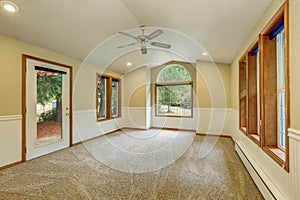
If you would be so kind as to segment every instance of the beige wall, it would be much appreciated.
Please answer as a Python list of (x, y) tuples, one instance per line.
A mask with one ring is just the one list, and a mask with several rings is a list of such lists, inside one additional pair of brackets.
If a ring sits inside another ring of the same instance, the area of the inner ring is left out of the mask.
[(231, 76), (231, 72), (230, 65), (222, 63), (217, 63), (202, 61), (198, 61), (196, 66), (197, 68), (197, 86), (196, 91), (198, 104), (200, 108), (230, 108), (231, 102), (231, 82), (230, 80)]
[(290, 89), (291, 93), (290, 95), (291, 101), (291, 127), (297, 130), (300, 130), (300, 36), (300, 0), (290, 0), (290, 56)]
[(115, 76), (120, 77), (123, 75), (108, 69), (103, 70), (97, 66), (86, 63), (82, 63), (80, 60), (43, 48), (11, 38), (1, 35), (0, 36), (0, 90), (1, 94), (0, 103), (1, 103), (0, 110), (0, 116), (13, 115), (21, 115), (21, 109), (22, 103), (21, 99), (22, 91), (22, 54), (25, 54), (57, 62), (68, 65), (73, 66), (73, 80), (74, 84), (73, 88), (74, 90), (73, 94), (74, 110), (82, 110), (95, 109), (96, 103), (96, 73), (101, 72)]
[(123, 102), (122, 106), (127, 107), (146, 107), (147, 102), (146, 98), (147, 84), (147, 71), (148, 71), (146, 67), (142, 67), (135, 70), (125, 74), (123, 77), (123, 89), (122, 102)]
[(22, 89), (22, 72), (21, 74), (22, 66), (22, 54), (26, 54), (37, 57), (57, 62), (64, 64), (73, 66), (73, 76), (76, 77), (77, 70), (81, 63), (80, 61), (53, 51), (38, 47), (34, 45), (16, 40), (2, 35), (0, 35), (0, 90), (1, 94), (0, 103), (0, 116), (11, 115), (21, 115), (21, 111), (22, 103), (21, 98), (22, 92), (21, 87)]

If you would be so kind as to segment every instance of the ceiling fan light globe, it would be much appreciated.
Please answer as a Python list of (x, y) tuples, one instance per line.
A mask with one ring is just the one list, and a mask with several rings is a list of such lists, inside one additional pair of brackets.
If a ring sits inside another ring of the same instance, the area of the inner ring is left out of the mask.
[(147, 48), (146, 47), (142, 47), (141, 50), (142, 54), (147, 54)]

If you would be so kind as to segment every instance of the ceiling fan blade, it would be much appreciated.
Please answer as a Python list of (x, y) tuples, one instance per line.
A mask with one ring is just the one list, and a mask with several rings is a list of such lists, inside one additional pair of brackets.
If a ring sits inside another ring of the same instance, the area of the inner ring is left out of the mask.
[(132, 38), (138, 40), (138, 37), (135, 36), (125, 32), (118, 32), (121, 34)]
[(145, 37), (149, 40), (151, 40), (157, 37), (163, 33), (163, 31), (159, 29), (153, 32), (147, 36)]
[(128, 46), (132, 46), (138, 43), (136, 43), (135, 41), (135, 43), (131, 43), (119, 46), (116, 48), (122, 48)]
[(153, 46), (155, 46), (168, 49), (172, 46), (171, 45), (163, 43), (157, 42), (151, 42), (150, 44)]

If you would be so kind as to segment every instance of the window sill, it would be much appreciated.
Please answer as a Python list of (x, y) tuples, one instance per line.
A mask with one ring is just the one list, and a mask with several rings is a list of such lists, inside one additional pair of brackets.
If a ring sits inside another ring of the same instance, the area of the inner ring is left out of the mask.
[(260, 136), (256, 134), (248, 134), (248, 137), (259, 146), (260, 146)]
[(240, 129), (245, 135), (247, 131), (246, 127), (240, 127)]
[(108, 118), (102, 119), (98, 119), (95, 121), (100, 122), (116, 119), (119, 118), (121, 118), (121, 116), (117, 116), (117, 117)]
[(281, 166), (287, 170), (286, 161), (286, 152), (285, 152), (277, 147), (263, 147), (263, 150), (274, 160)]
[(193, 118), (193, 116), (181, 116), (167, 115), (160, 115), (156, 114), (155, 116), (158, 117), (163, 117), (176, 118)]

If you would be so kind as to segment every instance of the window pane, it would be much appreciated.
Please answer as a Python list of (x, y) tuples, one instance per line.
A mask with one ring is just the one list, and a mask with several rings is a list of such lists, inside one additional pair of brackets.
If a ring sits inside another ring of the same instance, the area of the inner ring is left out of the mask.
[(106, 117), (106, 89), (107, 79), (104, 77), (98, 76), (98, 80), (97, 99), (98, 103), (97, 114), (98, 119), (105, 119)]
[(286, 108), (285, 97), (285, 65), (284, 44), (284, 30), (282, 30), (276, 37), (276, 42), (277, 62), (277, 103), (278, 117), (277, 115), (278, 121), (278, 129), (279, 147), (284, 148), (286, 147), (285, 141), (286, 129), (286, 119), (285, 112)]
[(261, 128), (260, 109), (261, 109), (260, 106), (260, 85), (261, 87), (260, 78), (260, 51), (258, 50), (256, 57), (257, 74), (256, 78), (257, 82), (257, 131), (258, 129), (257, 134), (260, 135)]
[(191, 101), (192, 97), (191, 93), (192, 89), (191, 84), (185, 84), (181, 85), (173, 85), (161, 86), (157, 86), (157, 113), (158, 115), (179, 116), (191, 116), (192, 114), (191, 110), (192, 108)]
[(113, 80), (112, 83), (112, 115), (115, 116), (113, 117), (118, 116), (118, 103), (119, 105), (118, 98), (118, 87), (119, 83), (118, 80)]
[(39, 147), (51, 143), (56, 142), (62, 139), (62, 98), (63, 86), (62, 88), (63, 83), (62, 74), (52, 72), (44, 70), (36, 70), (37, 81), (36, 102), (36, 106), (37, 118), (36, 116), (37, 124), (37, 131), (35, 147)]
[(158, 82), (168, 82), (185, 81), (191, 81), (192, 79), (188, 70), (185, 68), (181, 66), (169, 66), (171, 67), (167, 67), (162, 70), (158, 77)]

